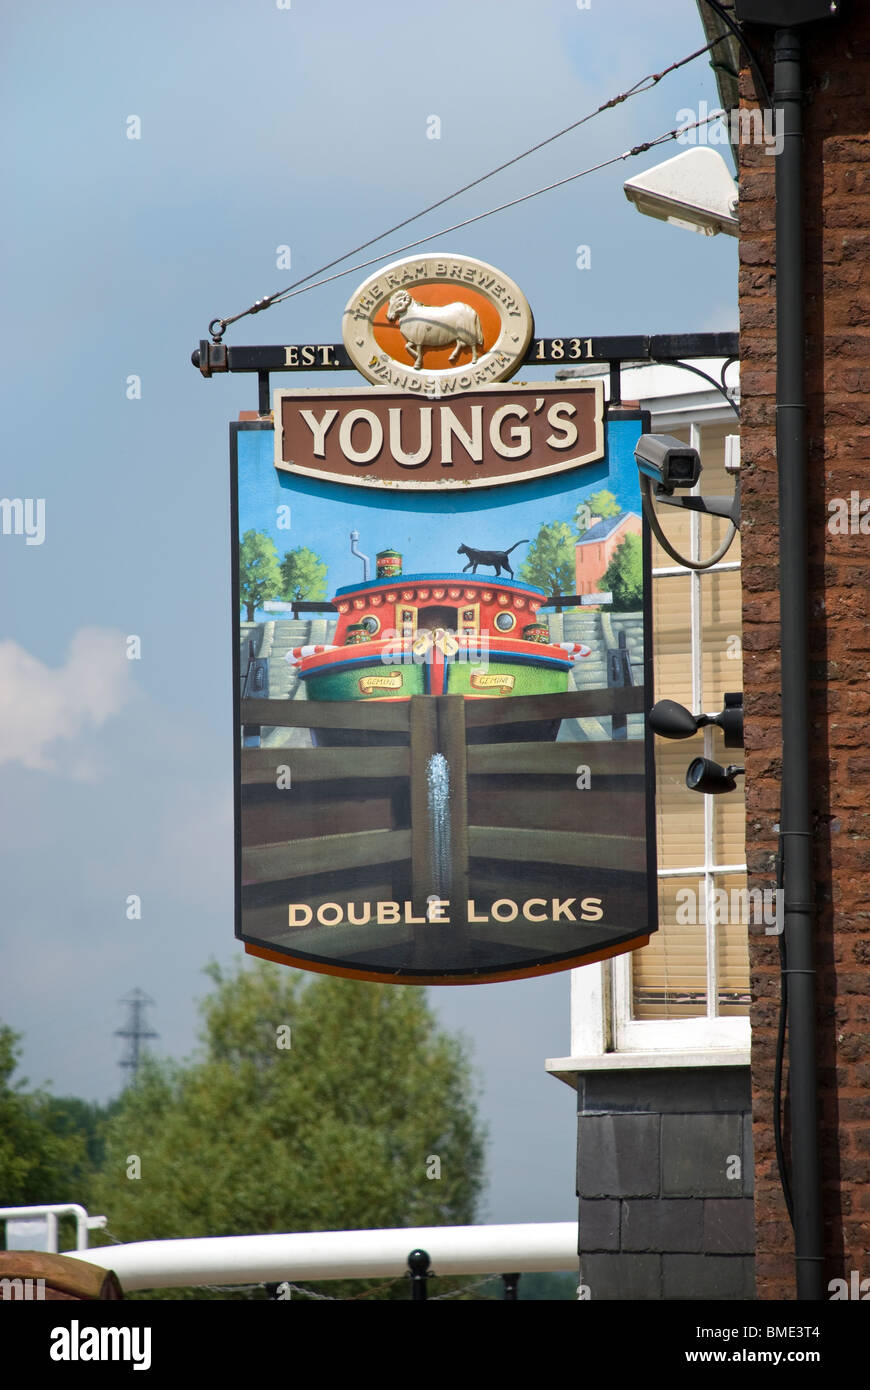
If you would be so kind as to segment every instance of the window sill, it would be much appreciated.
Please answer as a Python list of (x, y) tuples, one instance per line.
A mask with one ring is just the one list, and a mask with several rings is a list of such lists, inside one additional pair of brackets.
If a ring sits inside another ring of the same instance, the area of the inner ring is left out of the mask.
[(626, 1051), (587, 1056), (554, 1058), (548, 1059), (545, 1064), (547, 1071), (573, 1088), (577, 1089), (577, 1076), (581, 1073), (606, 1070), (681, 1069), (693, 1067), (750, 1066), (750, 1051), (748, 1047), (719, 1048), (686, 1050)]

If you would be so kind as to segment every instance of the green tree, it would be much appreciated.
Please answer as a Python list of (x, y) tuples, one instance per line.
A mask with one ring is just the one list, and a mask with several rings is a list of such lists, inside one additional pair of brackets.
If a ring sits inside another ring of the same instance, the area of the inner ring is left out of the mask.
[[(483, 1179), (483, 1137), (476, 1118), (469, 1068), (463, 1044), (441, 1031), (421, 988), (374, 984), (299, 973), (261, 962), (225, 974), (214, 964), (208, 970), (215, 987), (200, 1006), (204, 1022), (199, 1055), (184, 1065), (147, 1059), (107, 1127), (106, 1157), (93, 1194), (98, 1210), (108, 1212), (112, 1234), (124, 1240), (209, 1235), (473, 1223)], [(130, 1155), (140, 1158), (141, 1178), (127, 1177)], [(440, 1159), (440, 1177), (428, 1177), (433, 1157)], [(330, 1280), (322, 1290), (334, 1297), (341, 1290)], [(394, 1296), (408, 1298), (407, 1284), (398, 1284)]]
[(577, 1301), (578, 1275), (568, 1272), (522, 1274), (518, 1287), (518, 1300), (553, 1301)]
[(622, 508), (615, 495), (607, 489), (602, 489), (590, 495), (579, 504), (575, 517), (575, 523), (581, 538), (589, 528), (589, 522), (592, 517), (606, 519), (620, 515)]
[(558, 521), (542, 525), (530, 547), (527, 558), (519, 568), (519, 578), (544, 589), (548, 593), (573, 593), (575, 582), (575, 549), (576, 535), (569, 523)]
[(271, 538), (265, 534), (252, 529), (245, 532), (239, 550), (239, 565), (240, 597), (246, 608), (247, 621), (253, 622), (255, 611), (265, 601), (276, 597), (281, 591), (282, 578), (276, 548)]
[(299, 547), (286, 553), (280, 567), (283, 586), (283, 597), (288, 601), (305, 599), (314, 600), (326, 598), (327, 590), (326, 585), (327, 567), (317, 554), (306, 547)]
[(78, 1136), (84, 1144), (87, 1157), (91, 1169), (97, 1169), (103, 1160), (105, 1148), (104, 1131), (106, 1121), (117, 1109), (120, 1103), (117, 1099), (111, 1100), (104, 1105), (72, 1096), (59, 1097), (49, 1096), (45, 1098), (45, 1120), (50, 1129), (58, 1136)]
[(64, 1111), (64, 1102), (41, 1091), (25, 1092), (26, 1080), (12, 1081), (18, 1064), (20, 1036), (7, 1026), (0, 1023), (0, 1205), (33, 1205), (82, 1200), (90, 1171), (85, 1134)]
[(643, 592), (642, 544), (640, 536), (628, 534), (615, 552), (599, 584), (600, 591), (611, 591), (613, 595), (612, 611), (624, 611), (642, 608)]

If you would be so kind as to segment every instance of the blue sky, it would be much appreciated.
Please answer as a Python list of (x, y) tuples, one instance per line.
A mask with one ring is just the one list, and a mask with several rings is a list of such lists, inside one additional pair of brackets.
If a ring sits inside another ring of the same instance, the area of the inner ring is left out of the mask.
[[(201, 378), (188, 361), (213, 316), (235, 313), (574, 120), (704, 42), (693, 0), (595, 0), (583, 11), (571, 0), (445, 0), (436, 7), (386, 0), (374, 4), (216, 0), (132, 6), (93, 0), (85, 8), (49, 0), (6, 9), (0, 68), (0, 145), (6, 206), (0, 230), (6, 275), (2, 337), (3, 495), (45, 499), (45, 543), (0, 534), (0, 748), (4, 788), (0, 845), (3, 951), (0, 1017), (25, 1034), (24, 1074), (61, 1092), (105, 1099), (119, 1089), (119, 997), (138, 984), (154, 997), (159, 1050), (180, 1057), (193, 1046), (204, 961), (238, 956), (232, 924), (230, 537), (228, 422), (257, 404), (254, 377)], [(539, 335), (722, 330), (736, 327), (736, 241), (702, 238), (640, 217), (623, 196), (622, 181), (681, 149), (669, 144), (434, 242), (429, 247), (483, 258), (514, 278), (532, 303)], [(568, 975), (532, 981), (430, 992), (441, 1019), (471, 1039), (491, 1141), (486, 1219), (503, 1222), (574, 1217), (574, 1093), (544, 1073), (544, 1058), (568, 1052)], [(718, 103), (713, 75), (704, 57), (421, 221), (427, 233), (611, 156), (674, 126), (681, 108)], [(231, 327), (228, 343), (339, 341), (342, 309), (363, 271)], [(354, 385), (352, 373), (284, 377), (286, 385)], [(126, 898), (142, 895), (142, 920), (125, 919)], [(291, 246), (292, 270), (277, 269), (277, 247)], [(128, 635), (141, 638), (141, 660), (126, 660)], [(577, 270), (577, 246), (589, 246), (591, 268)], [(441, 118), (441, 139), (426, 139), (431, 115)], [(385, 261), (410, 229), (382, 243)], [(550, 370), (527, 368), (522, 380), (546, 379)]]

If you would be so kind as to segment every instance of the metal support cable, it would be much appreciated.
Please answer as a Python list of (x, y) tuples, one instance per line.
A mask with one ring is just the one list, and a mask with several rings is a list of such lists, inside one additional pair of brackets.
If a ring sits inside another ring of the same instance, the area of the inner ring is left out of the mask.
[[(310, 282), (332, 268), (390, 235), (483, 183), (494, 176), (578, 128), (598, 115), (655, 86), (666, 76), (711, 50), (727, 36), (722, 35), (701, 48), (656, 73), (648, 74), (625, 91), (610, 99), (576, 121), (542, 140), (414, 214), (402, 220), (380, 233), (294, 282), (283, 290), (277, 291), (258, 300), (247, 309), (233, 316), (212, 319), (209, 328), (215, 341), (219, 341), (228, 326), (246, 316), (254, 314), (281, 302), (303, 287), (315, 288)], [(368, 265), (386, 257), (380, 256), (364, 264)], [(468, 224), (464, 222), (455, 225), (459, 227)], [(323, 280), (317, 280), (318, 285), (327, 282)], [(410, 246), (422, 244), (414, 241)], [(484, 212), (481, 217), (491, 215)], [(509, 202), (504, 207), (512, 206)]]
[(210, 322), (209, 329), (215, 343), (219, 343), (226, 326), (249, 314), (283, 301), (380, 262), (498, 213), (624, 160), (636, 156), (677, 137), (687, 131), (720, 119), (722, 113), (718, 109), (702, 120), (673, 128), (657, 137), (583, 170), (463, 220), (448, 227), (426, 235), (411, 242), (298, 288), (290, 288), (258, 302), (253, 308), (228, 319), (215, 319)]

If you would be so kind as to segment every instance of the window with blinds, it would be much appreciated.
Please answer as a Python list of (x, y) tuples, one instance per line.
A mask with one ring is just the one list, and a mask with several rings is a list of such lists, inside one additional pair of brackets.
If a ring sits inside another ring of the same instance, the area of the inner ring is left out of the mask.
[[(718, 796), (703, 796), (686, 789), (685, 771), (692, 758), (702, 754), (720, 763), (742, 762), (740, 750), (726, 750), (720, 731), (707, 729), (691, 740), (677, 742), (656, 738), (656, 803), (659, 876), (659, 929), (645, 949), (631, 956), (632, 1017), (639, 1021), (749, 1014), (748, 925), (746, 921), (743, 781), (738, 779), (736, 792)], [(695, 712), (721, 710), (724, 692), (742, 690), (740, 543), (738, 535), (721, 563), (709, 570), (694, 572), (676, 564), (653, 538), (653, 632), (655, 699), (672, 698)], [(700, 559), (718, 547), (727, 530), (727, 522), (659, 505), (658, 516), (668, 539), (681, 554)], [(703, 466), (698, 492), (728, 495), (734, 480), (724, 471), (724, 436), (737, 431), (736, 423), (671, 431), (700, 449)]]

